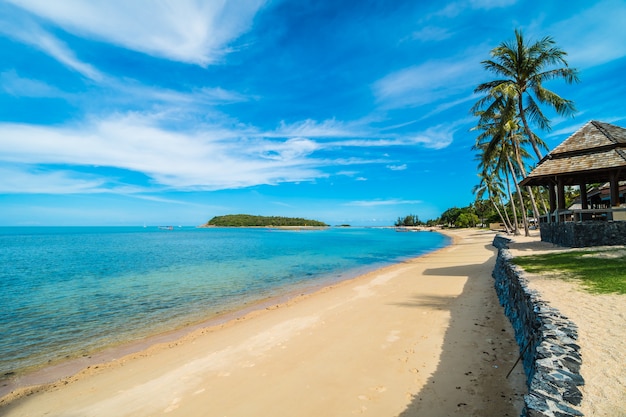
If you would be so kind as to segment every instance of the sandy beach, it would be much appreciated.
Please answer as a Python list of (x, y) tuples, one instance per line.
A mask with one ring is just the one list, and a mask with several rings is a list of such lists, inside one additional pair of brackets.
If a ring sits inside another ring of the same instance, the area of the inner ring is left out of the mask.
[(491, 276), (497, 251), (491, 246), (494, 233), (474, 230), (449, 231), (455, 244), (431, 254), (388, 267), (289, 301), (252, 312), (219, 326), (197, 330), (176, 342), (155, 345), (147, 350), (89, 368), (70, 378), (25, 394), (13, 393), (3, 399), (0, 414), (7, 416), (226, 416), (336, 416), (359, 415), (384, 416), (518, 416), (522, 407), (526, 381), (519, 364), (506, 379), (519, 354), (510, 325), (497, 301)]

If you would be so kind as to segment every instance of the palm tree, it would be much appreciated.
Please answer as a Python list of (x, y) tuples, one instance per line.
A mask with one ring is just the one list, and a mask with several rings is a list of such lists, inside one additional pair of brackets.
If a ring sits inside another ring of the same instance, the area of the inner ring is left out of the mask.
[(502, 202), (503, 184), (497, 176), (491, 174), (488, 169), (483, 169), (479, 175), (480, 180), (479, 184), (474, 187), (473, 191), (476, 195), (477, 202), (483, 199), (485, 194), (487, 194), (487, 200), (492, 204), (505, 228), (507, 235), (513, 231), (510, 220)]
[[(474, 149), (482, 152), (479, 156), (484, 171), (496, 158), (503, 168), (496, 170), (492, 170), (492, 173), (502, 172), (506, 179), (512, 178), (516, 184), (518, 178), (526, 176), (526, 169), (523, 161), (528, 155), (524, 146), (524, 137), (521, 132), (516, 111), (517, 98), (511, 91), (511, 86), (502, 85), (491, 90), (487, 96), (479, 101), (472, 109), (474, 115), (479, 117), (479, 124), (471, 130), (478, 130), (482, 131), (477, 138)], [(528, 223), (522, 193), (517, 186), (517, 194), (524, 220), (525, 233), (528, 237)], [(538, 209), (533, 194), (529, 193), (534, 216), (539, 217)], [(480, 108), (487, 105), (486, 111)]]
[(528, 119), (543, 130), (550, 130), (550, 122), (540, 109), (539, 104), (546, 104), (555, 109), (559, 115), (568, 116), (576, 113), (574, 103), (543, 87), (543, 82), (553, 79), (562, 78), (569, 84), (579, 81), (577, 70), (569, 67), (565, 58), (567, 53), (555, 46), (555, 41), (550, 37), (545, 37), (531, 45), (526, 44), (521, 30), (515, 30), (515, 42), (504, 42), (491, 51), (492, 60), (482, 61), (484, 68), (502, 78), (481, 84), (474, 91), (478, 93), (487, 93), (491, 95), (494, 91), (498, 91), (502, 94), (513, 94), (516, 98), (517, 111), (522, 123), (526, 134), (538, 159), (543, 158), (540, 149), (541, 143), (529, 127)]
[[(473, 149), (478, 151), (479, 169), (484, 175), (498, 178), (505, 177), (507, 191), (513, 217), (513, 231), (515, 235), (519, 234), (518, 225), (518, 216), (511, 189), (510, 178), (514, 180), (518, 177), (519, 169), (516, 165), (514, 155), (516, 148), (511, 141), (495, 134), (494, 132), (497, 128), (497, 124), (490, 124), (476, 127), (483, 130), (477, 139)], [(525, 235), (529, 237), (528, 221), (526, 215), (525, 205), (519, 187), (516, 187), (516, 192), (522, 213)]]
[[(513, 148), (513, 155), (517, 169), (524, 179), (527, 175), (526, 166), (524, 162), (528, 155), (525, 148), (530, 142), (522, 133), (520, 126), (520, 120), (517, 110), (518, 99), (511, 85), (503, 84), (489, 91), (487, 95), (478, 101), (471, 109), (473, 115), (479, 117), (478, 126), (472, 130), (480, 129), (484, 132), (478, 140), (489, 138), (489, 143), (485, 150), (488, 154), (502, 141), (508, 141)], [(531, 187), (527, 187), (528, 193), (535, 218), (539, 218), (540, 214)], [(539, 138), (535, 137), (534, 144), (546, 148), (545, 143)]]

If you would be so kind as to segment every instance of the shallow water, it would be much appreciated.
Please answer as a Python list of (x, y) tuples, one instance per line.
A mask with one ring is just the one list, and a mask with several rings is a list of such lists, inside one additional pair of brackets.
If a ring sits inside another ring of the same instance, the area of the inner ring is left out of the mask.
[(421, 255), (446, 245), (449, 239), (437, 233), (396, 233), (393, 229), (337, 228), (304, 231), (267, 229), (181, 228), (173, 229), (115, 227), (37, 228), (0, 228), (0, 378), (113, 345), (124, 343), (214, 317), (221, 312), (235, 310), (262, 299), (312, 287), (318, 287), (405, 259)]

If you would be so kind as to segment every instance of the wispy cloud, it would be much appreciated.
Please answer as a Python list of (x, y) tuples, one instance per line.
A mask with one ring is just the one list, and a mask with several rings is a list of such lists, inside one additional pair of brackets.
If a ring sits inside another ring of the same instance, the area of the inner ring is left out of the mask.
[[(29, 45), (49, 55), (69, 68), (94, 81), (100, 81), (104, 78), (103, 74), (91, 65), (80, 60), (70, 48), (63, 42), (45, 30), (30, 17), (21, 13), (0, 13), (0, 32), (6, 36)], [(0, 6), (0, 11), (10, 6)]]
[(14, 70), (10, 70), (5, 72), (0, 73), (0, 89), (8, 94), (19, 97), (67, 97), (68, 95), (57, 88), (42, 81), (22, 77)]
[[(443, 149), (452, 143), (454, 132), (457, 128), (458, 123), (452, 123), (445, 125), (439, 125), (431, 127), (423, 131), (411, 133), (398, 133), (392, 131), (413, 124), (412, 122), (389, 127), (376, 128), (364, 124), (360, 121), (354, 122), (339, 122), (333, 119), (319, 122), (307, 118), (307, 120), (287, 125), (283, 121), (275, 131), (262, 134), (268, 137), (289, 137), (325, 139), (317, 143), (317, 149), (340, 148), (366, 148), (404, 146), (413, 146), (417, 145), (432, 149)], [(461, 102), (468, 100), (464, 98)]]
[(354, 201), (343, 204), (349, 206), (366, 207), (383, 206), (410, 205), (408, 204), (420, 204), (423, 202), (419, 200), (389, 199), (387, 200), (368, 200)]
[(453, 142), (455, 129), (453, 129), (449, 126), (443, 125), (432, 127), (424, 132), (411, 138), (411, 141), (416, 144), (419, 144), (427, 148), (434, 149), (442, 149), (448, 147)]
[(374, 83), (373, 90), (377, 100), (383, 108), (392, 108), (413, 107), (435, 103), (440, 100), (447, 100), (461, 93), (466, 95), (471, 91), (482, 73), (480, 65), (481, 58), (484, 54), (483, 50), (479, 52), (469, 53), (449, 59), (429, 61), (391, 73)]
[[(110, 106), (120, 108), (135, 109), (143, 112), (152, 111), (168, 115), (171, 119), (175, 113), (186, 120), (201, 115), (205, 118), (209, 115), (218, 115), (222, 118), (221, 112), (215, 110), (218, 106), (249, 101), (256, 98), (246, 96), (234, 91), (230, 91), (219, 87), (212, 88), (206, 87), (192, 89), (188, 91), (171, 89), (144, 85), (137, 81), (129, 79), (109, 79), (107, 84), (103, 85), (103, 92), (100, 96), (98, 105), (103, 108)], [(89, 94), (83, 99), (89, 101)]]
[[(401, 171), (407, 168), (406, 164), (395, 164), (387, 158), (362, 158), (362, 148), (369, 147), (420, 146), (432, 149), (441, 149), (453, 142), (454, 126), (436, 126), (422, 133), (410, 136), (377, 138), (373, 132), (370, 138), (340, 138), (321, 141), (300, 136), (279, 138), (253, 128), (232, 129), (219, 124), (202, 123), (186, 130), (170, 130), (164, 127), (168, 122), (167, 115), (131, 112), (124, 114), (113, 114), (103, 118), (92, 117), (81, 122), (63, 126), (41, 126), (11, 123), (0, 124), (0, 147), (3, 151), (1, 156), (4, 166), (11, 166), (11, 174), (4, 178), (20, 178), (22, 192), (40, 192), (45, 189), (51, 192), (106, 192), (129, 193), (146, 192), (150, 189), (203, 190), (229, 189), (285, 182), (309, 181), (328, 176), (326, 169), (339, 166), (384, 164), (389, 170)], [(110, 167), (129, 172), (141, 173), (151, 181), (152, 185), (128, 187), (122, 179), (106, 177), (104, 171), (93, 170), (89, 167)], [(53, 175), (35, 166), (55, 165), (67, 167)], [(325, 135), (324, 130), (318, 132), (315, 127), (325, 125), (306, 120), (301, 126), (312, 126), (318, 135)], [(333, 157), (318, 153), (333, 148)], [(299, 129), (286, 129), (284, 133), (304, 133)], [(11, 186), (5, 181), (4, 190), (10, 192)]]
[(103, 179), (89, 175), (81, 174), (68, 170), (56, 170), (50, 171), (37, 168), (30, 166), (0, 166), (0, 193), (10, 194), (17, 193), (65, 194), (87, 193), (107, 191), (104, 187), (105, 183)]
[(439, 41), (450, 38), (454, 34), (447, 28), (440, 27), (434, 26), (425, 26), (420, 29), (412, 34), (412, 38), (416, 40), (427, 42), (428, 41)]
[(515, 4), (518, 0), (472, 0), (468, 1), (460, 1), (448, 3), (441, 9), (437, 10), (437, 11), (426, 16), (424, 20), (429, 20), (433, 18), (453, 18), (470, 9), (483, 10), (490, 10), (490, 9), (506, 7)]
[(272, 184), (285, 181), (302, 181), (324, 176), (306, 157), (312, 150), (309, 142), (301, 140), (267, 142), (257, 138), (237, 137), (220, 127), (204, 126), (192, 132), (175, 132), (160, 128), (152, 118), (137, 114), (130, 114), (99, 120), (92, 120), (76, 126), (49, 127), (15, 124), (0, 124), (0, 147), (4, 149), (2, 157), (5, 162), (30, 166), (40, 164), (68, 164), (68, 171), (73, 166), (106, 166), (144, 173), (158, 185), (178, 189), (212, 189), (235, 188), (261, 184)]
[[(45, 0), (8, 0), (13, 4), (61, 27), (68, 32), (114, 44), (126, 48), (158, 57), (205, 66), (217, 62), (232, 49), (231, 43), (250, 28), (254, 17), (264, 4), (265, 0), (243, 0), (235, 2), (221, 1), (165, 0), (157, 2), (146, 0), (113, 0), (101, 2), (88, 1), (78, 2), (53, 2)], [(37, 35), (29, 37), (31, 41), (43, 48), (55, 56), (66, 55), (66, 51), (59, 50), (59, 43), (48, 36), (44, 38), (41, 29)]]
[(269, 134), (279, 137), (292, 137), (296, 136), (301, 137), (328, 138), (351, 137), (369, 134), (364, 126), (358, 123), (347, 123), (338, 121), (334, 119), (325, 120), (320, 122), (310, 119), (305, 120), (289, 124), (281, 121), (277, 129)]
[(578, 11), (573, 17), (553, 24), (547, 33), (558, 33), (556, 40), (561, 48), (568, 52), (568, 61), (573, 67), (586, 68), (612, 61), (626, 56), (626, 27), (624, 23), (626, 19), (626, 3), (620, 0), (607, 0), (605, 1), (589, 3), (590, 7)]
[(515, 4), (519, 0), (470, 0), (469, 3), (473, 9), (490, 9), (506, 7)]

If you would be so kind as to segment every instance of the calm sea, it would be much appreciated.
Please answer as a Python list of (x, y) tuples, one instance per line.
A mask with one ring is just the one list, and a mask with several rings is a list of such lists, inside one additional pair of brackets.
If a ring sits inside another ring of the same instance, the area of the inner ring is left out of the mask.
[(259, 229), (181, 228), (162, 230), (157, 228), (101, 227), (56, 228), (52, 227), (0, 227), (0, 380), (69, 357), (77, 357), (106, 347), (125, 343), (215, 317), (226, 311), (232, 311), (259, 300), (329, 284), (373, 269), (432, 251), (448, 244), (447, 238), (435, 232), (397, 233), (392, 229), (346, 228), (306, 231)]

